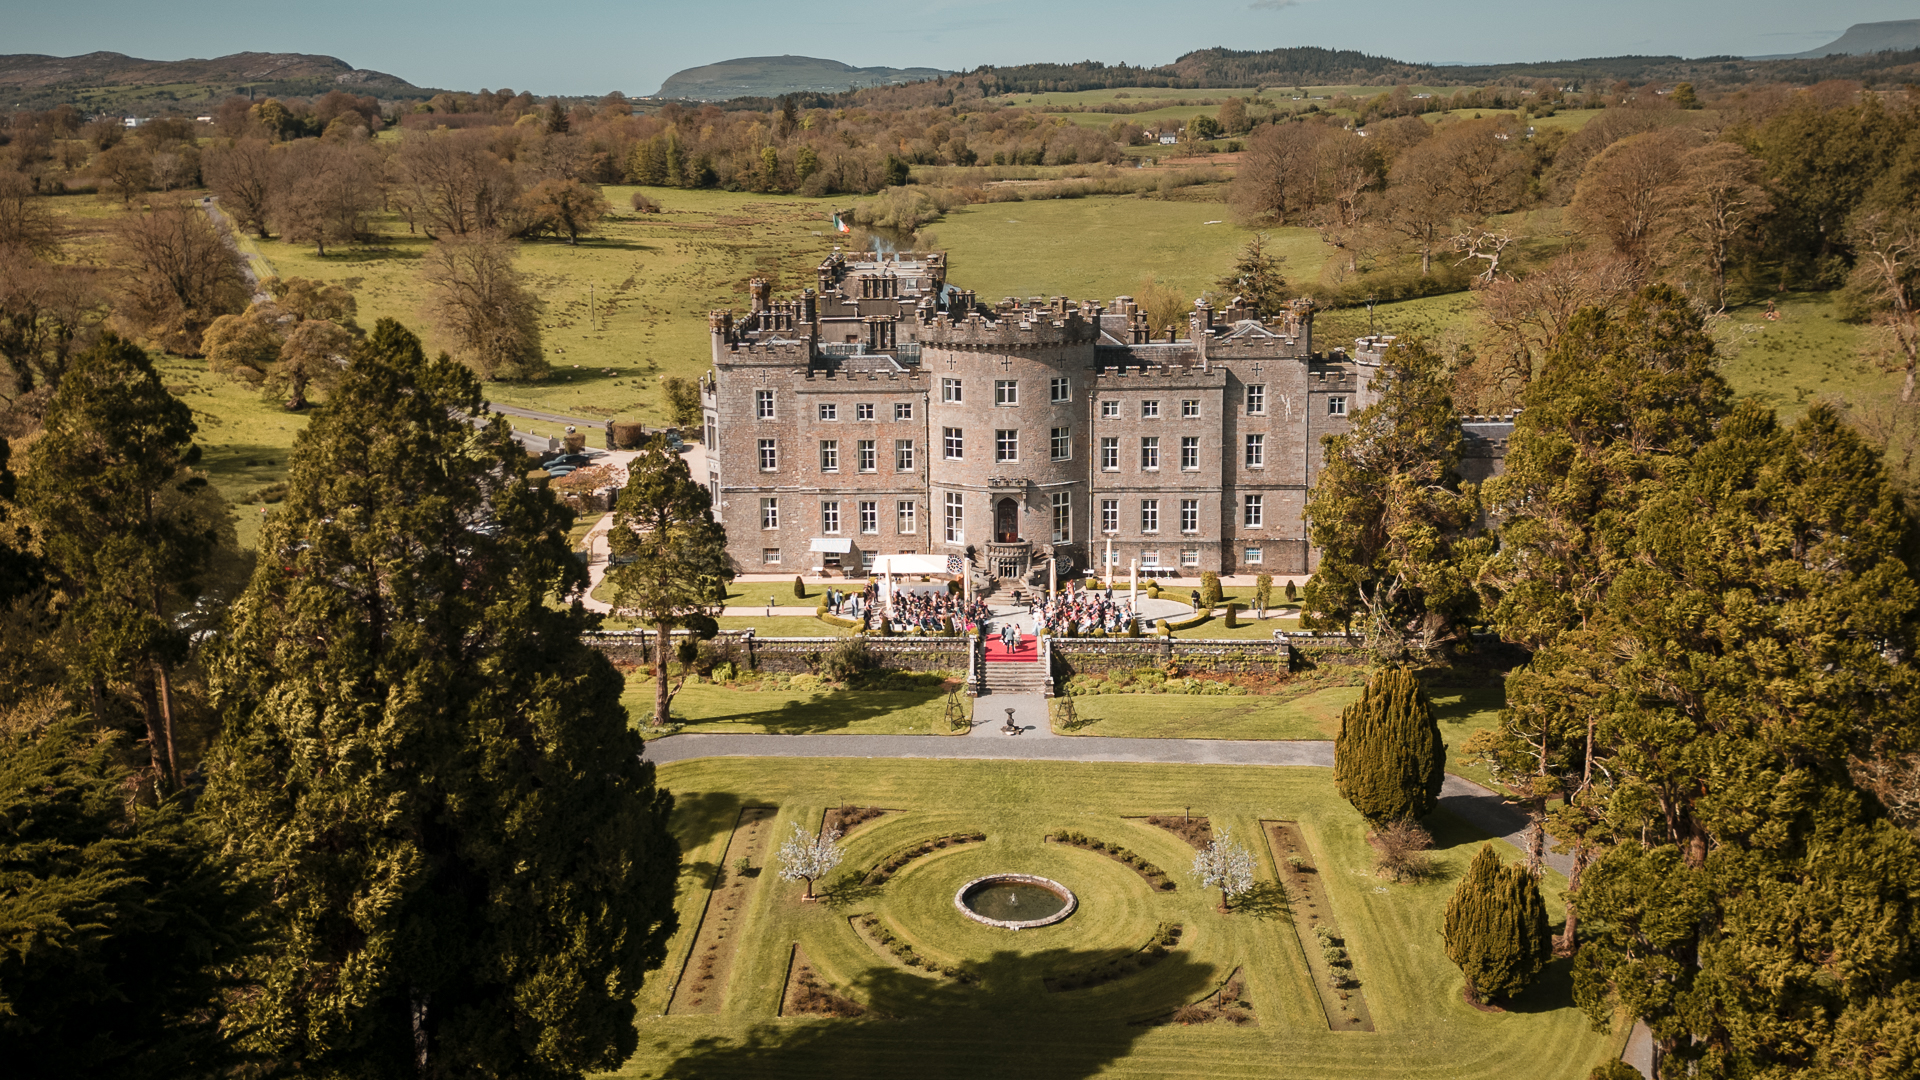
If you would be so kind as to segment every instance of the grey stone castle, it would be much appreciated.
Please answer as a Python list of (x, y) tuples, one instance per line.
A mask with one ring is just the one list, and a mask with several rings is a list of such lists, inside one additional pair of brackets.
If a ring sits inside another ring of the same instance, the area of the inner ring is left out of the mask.
[[(989, 305), (948, 283), (943, 253), (836, 254), (818, 266), (816, 285), (794, 300), (775, 301), (765, 281), (751, 284), (751, 311), (711, 313), (712, 373), (702, 384), (709, 483), (739, 572), (859, 573), (879, 554), (959, 555), (977, 574), (1018, 581), (1056, 561), (1062, 576), (1112, 561), (1121, 573), (1136, 559), (1147, 574), (1306, 574), (1314, 564), (1302, 510), (1322, 463), (1321, 437), (1347, 430), (1347, 418), (1370, 403), (1369, 388), (1388, 337), (1316, 353), (1311, 300), (1295, 301), (1281, 319), (1264, 322), (1237, 304), (1218, 311), (1198, 300), (1184, 327), (1151, 327), (1146, 313), (1123, 295), (1109, 305), (1059, 298), (1008, 299)], [(1470, 473), (1496, 469), (1507, 424), (1470, 424)]]

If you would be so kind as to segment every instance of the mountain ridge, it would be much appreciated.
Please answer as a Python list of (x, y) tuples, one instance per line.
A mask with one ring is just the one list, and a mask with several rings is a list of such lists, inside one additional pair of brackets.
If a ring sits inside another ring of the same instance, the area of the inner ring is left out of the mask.
[(938, 78), (953, 72), (934, 68), (858, 67), (834, 60), (789, 54), (780, 56), (741, 57), (685, 69), (667, 77), (654, 97), (712, 101), (749, 96), (772, 97), (798, 92), (830, 92)]

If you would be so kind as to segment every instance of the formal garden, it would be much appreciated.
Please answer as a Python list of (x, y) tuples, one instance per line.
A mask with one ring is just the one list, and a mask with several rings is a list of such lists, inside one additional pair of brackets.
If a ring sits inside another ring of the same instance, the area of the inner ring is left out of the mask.
[[(678, 796), (672, 828), (684, 847), (676, 936), (640, 995), (640, 1052), (617, 1076), (1158, 1076), (1387, 1075), (1577, 1077), (1619, 1053), (1621, 1036), (1597, 1035), (1570, 1000), (1569, 961), (1558, 960), (1499, 1012), (1470, 1006), (1440, 933), (1448, 904), (1485, 837), (1441, 812), (1428, 819), (1435, 843), (1417, 880), (1396, 881), (1378, 871), (1366, 821), (1335, 792), (1330, 770), (1015, 762), (701, 759), (661, 766), (660, 781)], [(1044, 876), (1073, 892), (1075, 909), (1058, 924), (1015, 931), (980, 924), (956, 908), (956, 892), (977, 878), (1005, 874)], [(1224, 915), (1220, 888), (1203, 889), (1190, 872), (1202, 846), (1224, 835), (1247, 854), (1248, 879)], [(838, 864), (812, 883), (783, 879), (780, 847), (797, 839), (844, 827)], [(1563, 881), (1549, 870), (1540, 890), (1555, 920)]]

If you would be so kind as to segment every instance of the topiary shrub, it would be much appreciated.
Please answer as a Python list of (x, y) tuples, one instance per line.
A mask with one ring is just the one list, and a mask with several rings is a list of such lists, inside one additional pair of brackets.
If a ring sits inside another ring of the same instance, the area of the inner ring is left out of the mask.
[(1237, 621), (1237, 617), (1238, 613), (1241, 609), (1241, 605), (1236, 602), (1226, 604), (1225, 615), (1225, 626), (1230, 629), (1235, 628), (1239, 625)]
[(1405, 669), (1387, 669), (1370, 678), (1360, 700), (1344, 709), (1335, 743), (1335, 787), (1367, 820), (1377, 823), (1421, 819), (1435, 809), (1445, 771), (1446, 750), (1431, 703), (1415, 676)]
[(1544, 904), (1535, 877), (1522, 865), (1504, 866), (1491, 844), (1483, 845), (1447, 905), (1443, 927), (1447, 955), (1465, 975), (1468, 995), (1477, 1002), (1510, 997), (1530, 984), (1551, 960), (1552, 947)]
[(1201, 604), (1204, 609), (1210, 609), (1219, 605), (1221, 601), (1221, 587), (1218, 574), (1211, 571), (1201, 573)]
[[(803, 578), (796, 574), (793, 586), (794, 596), (799, 599), (804, 599), (807, 595)], [(821, 604), (824, 608), (824, 599)]]
[(1297, 589), (1293, 581), (1289, 580), (1285, 586), (1284, 593), (1286, 601), (1291, 604), (1297, 602), (1298, 598), (1298, 594)]

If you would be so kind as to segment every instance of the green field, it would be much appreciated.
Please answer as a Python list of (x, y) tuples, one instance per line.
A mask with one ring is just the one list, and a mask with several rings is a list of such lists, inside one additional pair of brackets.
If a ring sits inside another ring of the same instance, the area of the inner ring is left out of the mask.
[[(674, 698), (671, 715), (689, 732), (801, 734), (876, 734), (941, 735), (954, 734), (944, 720), (948, 688), (934, 686), (909, 690), (832, 690), (809, 687), (794, 689), (750, 689), (689, 681)], [(649, 676), (634, 674), (621, 700), (635, 720), (653, 713), (654, 684)], [(972, 702), (963, 695), (961, 700), (970, 715)]]
[[(640, 997), (640, 1049), (620, 1077), (957, 1077), (1441, 1077), (1576, 1080), (1619, 1049), (1620, 1037), (1594, 1034), (1570, 1001), (1567, 961), (1561, 961), (1507, 1013), (1480, 1013), (1461, 1001), (1461, 977), (1445, 959), (1437, 929), (1446, 898), (1481, 838), (1442, 813), (1433, 819), (1442, 873), (1429, 884), (1390, 887), (1374, 878), (1362, 821), (1333, 793), (1329, 770), (1000, 762), (706, 759), (662, 766), (659, 779), (679, 798), (673, 826), (684, 847), (679, 931)], [(737, 948), (723, 986), (708, 989), (702, 1014), (683, 1015), (684, 995), (666, 1015), (741, 806), (776, 806), (775, 843), (797, 822), (816, 829), (824, 808), (844, 802), (896, 810), (848, 835), (842, 876), (825, 884), (823, 903), (802, 903), (800, 885), (781, 882), (764, 866), (712, 910)], [(1259, 823), (1266, 818), (1299, 821), (1328, 895), (1330, 910), (1347, 942), (1376, 1030), (1332, 1031), (1318, 1004)], [(1188, 808), (1253, 843), (1259, 885), (1240, 911), (1224, 916), (1182, 876), (1192, 850), (1170, 834), (1124, 817)], [(1080, 910), (1056, 926), (1010, 933), (967, 923), (951, 906), (956, 886), (985, 872), (1043, 873), (1077, 891)], [(830, 987), (874, 1011), (856, 1021), (779, 1016), (782, 990), (795, 944)], [(1097, 988), (1048, 992), (1042, 977), (1074, 972), (1138, 948), (1162, 921), (1183, 924), (1180, 944), (1160, 963)], [(1154, 1024), (1178, 1006), (1208, 996), (1237, 968), (1257, 1019), (1247, 1026)], [(1071, 828), (1129, 847), (1182, 880), (1175, 892), (1151, 892), (1138, 876), (1099, 854), (1040, 842), (1053, 828)], [(922, 956), (975, 976), (977, 987), (908, 970), (858, 936), (848, 919), (875, 914)], [(855, 885), (854, 876), (922, 839), (975, 829), (988, 839), (922, 856), (882, 887)], [(1550, 875), (1546, 890), (1556, 919), (1562, 882)]]

